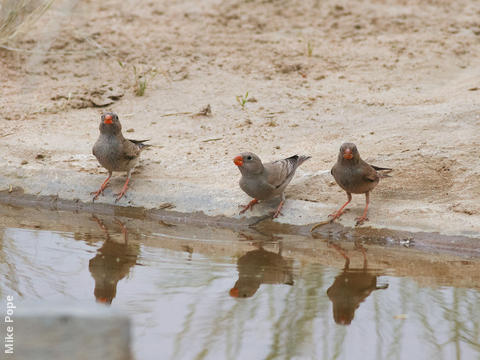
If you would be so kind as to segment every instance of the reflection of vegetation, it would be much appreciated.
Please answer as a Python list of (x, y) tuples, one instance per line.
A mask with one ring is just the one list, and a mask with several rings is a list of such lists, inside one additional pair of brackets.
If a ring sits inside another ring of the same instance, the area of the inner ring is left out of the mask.
[[(469, 319), (469, 314), (473, 317), (477, 317), (480, 312), (480, 297), (478, 293), (470, 290), (453, 288), (452, 311), (446, 311), (444, 315), (445, 319), (449, 321), (453, 326), (451, 334), (450, 342), (454, 342), (455, 348), (456, 358), (459, 359), (463, 358), (461, 350), (462, 348), (461, 344), (464, 343), (468, 344), (474, 352), (480, 353), (480, 324)], [(467, 319), (464, 318), (466, 315)], [(472, 301), (467, 300), (472, 299)]]
[[(123, 291), (136, 296), (134, 305), (120, 296), (116, 301), (118, 307), (126, 307), (133, 317), (138, 333), (151, 331), (169, 333), (162, 341), (172, 343), (173, 352), (169, 358), (214, 358), (229, 359), (250, 358), (253, 353), (264, 359), (312, 358), (319, 359), (354, 358), (362, 350), (361, 358), (376, 359), (402, 359), (406, 358), (459, 359), (475, 358), (480, 351), (480, 292), (476, 289), (462, 289), (450, 287), (429, 288), (420, 286), (412, 279), (389, 277), (386, 281), (391, 285), (388, 291), (371, 293), (357, 310), (355, 319), (349, 327), (336, 325), (332, 317), (332, 305), (325, 293), (340, 271), (313, 264), (294, 264), (295, 286), (262, 284), (252, 298), (238, 299), (229, 297), (229, 290), (238, 277), (235, 261), (229, 258), (207, 257), (194, 252), (189, 247), (185, 252), (155, 248), (144, 242), (140, 259), (143, 266), (140, 271), (129, 272), (132, 278), (124, 283)], [(0, 298), (17, 291), (18, 287), (30, 298), (53, 296), (79, 297), (78, 284), (71, 275), (81, 274), (91, 280), (88, 270), (88, 259), (94, 256), (93, 248), (74, 241), (67, 235), (44, 231), (15, 230), (7, 230), (0, 241), (0, 277), (7, 280), (0, 282)], [(162, 306), (175, 306), (171, 319), (178, 328), (160, 318), (150, 317), (149, 311), (155, 314)], [(75, 234), (75, 238), (98, 246), (105, 236), (97, 230), (91, 234), (83, 233)], [(144, 282), (149, 270), (155, 286), (146, 288)], [(117, 273), (126, 274), (129, 268), (122, 266)], [(78, 258), (79, 269), (69, 263)], [(405, 319), (394, 319), (397, 314), (406, 314)], [(114, 240), (122, 240), (121, 234), (116, 231)], [(131, 245), (145, 240), (138, 236)], [(157, 291), (143, 294), (144, 289)], [(67, 253), (71, 257), (63, 261)]]
[[(298, 284), (290, 289), (285, 298), (283, 306), (284, 308), (277, 320), (272, 324), (273, 340), (267, 359), (273, 359), (280, 356), (283, 358), (292, 358), (306, 354), (298, 354), (298, 352), (305, 344), (314, 343), (318, 340), (312, 337), (316, 336), (312, 330), (314, 321), (319, 313), (324, 313), (321, 309), (328, 309), (328, 303), (321, 292), (323, 285), (323, 279), (320, 267), (314, 266), (317, 270), (305, 272)], [(275, 293), (270, 295), (275, 299)]]
[[(197, 295), (191, 299), (188, 312), (184, 319), (183, 329), (176, 337), (174, 358), (184, 358), (193, 345), (197, 359), (220, 357), (227, 359), (236, 359), (244, 355), (245, 349), (259, 346), (254, 350), (262, 359), (286, 359), (298, 357), (329, 359), (345, 358), (346, 355), (365, 347), (369, 349), (369, 358), (384, 359), (400, 359), (414, 351), (421, 349), (425, 358), (446, 359), (455, 351), (464, 359), (466, 346), (477, 352), (480, 329), (480, 319), (472, 315), (480, 313), (480, 294), (472, 290), (419, 288), (416, 283), (408, 279), (387, 279), (393, 284), (388, 292), (372, 293), (359, 310), (362, 316), (348, 327), (336, 325), (333, 320), (331, 304), (325, 295), (326, 289), (333, 281), (335, 273), (317, 265), (305, 265), (299, 270), (296, 266), (295, 286), (263, 285), (253, 297), (245, 299), (231, 299), (228, 294), (230, 283), (225, 283), (224, 294), (218, 297), (212, 297), (212, 291), (218, 291), (220, 279), (214, 276), (218, 269), (214, 266), (202, 270), (210, 275)], [(395, 314), (406, 314), (406, 320), (393, 319)], [(372, 314), (371, 323), (366, 322), (365, 313)], [(257, 338), (260, 332), (266, 334), (261, 340)], [(190, 343), (193, 337), (197, 339), (195, 344)], [(237, 276), (232, 271), (232, 280)]]
[(17, 34), (28, 32), (33, 25), (44, 13), (50, 7), (54, 0), (25, 0), (21, 1), (17, 0), (7, 0), (0, 3), (0, 44), (3, 44), (14, 38)]
[[(18, 247), (15, 240), (22, 237), (22, 234), (36, 238), (39, 232), (20, 229), (5, 228), (0, 230), (3, 233), (0, 237), (0, 264), (5, 264), (8, 271), (0, 273), (0, 277), (2, 280), (0, 283), (0, 298), (3, 298), (4, 291), (8, 295), (13, 295), (12, 291), (21, 297), (25, 296), (20, 289), (20, 282), (18, 266), (22, 263), (31, 269), (36, 267), (31, 258)], [(29, 277), (24, 277), (22, 283), (23, 288), (28, 288), (29, 292), (36, 295), (36, 291), (34, 288), (33, 280)], [(1, 288), (6, 285), (6, 291)]]

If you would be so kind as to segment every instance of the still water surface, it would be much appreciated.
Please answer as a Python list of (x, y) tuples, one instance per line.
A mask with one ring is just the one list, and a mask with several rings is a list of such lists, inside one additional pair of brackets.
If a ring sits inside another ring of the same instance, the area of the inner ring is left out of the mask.
[[(366, 269), (362, 266), (335, 269), (316, 263), (302, 262), (283, 254), (276, 246), (274, 251), (258, 246), (242, 253), (217, 256), (192, 252), (187, 246), (181, 251), (149, 245), (163, 234), (137, 235), (135, 242), (126, 241), (121, 225), (109, 230), (97, 219), (102, 230), (94, 236), (87, 231), (63, 232), (10, 227), (0, 228), (0, 296), (13, 295), (22, 299), (50, 301), (66, 300), (101, 302), (131, 316), (133, 323), (133, 353), (136, 359), (432, 359), (480, 359), (480, 290), (447, 286), (425, 287), (410, 278), (394, 276), (385, 270)], [(225, 247), (232, 240), (225, 239)]]

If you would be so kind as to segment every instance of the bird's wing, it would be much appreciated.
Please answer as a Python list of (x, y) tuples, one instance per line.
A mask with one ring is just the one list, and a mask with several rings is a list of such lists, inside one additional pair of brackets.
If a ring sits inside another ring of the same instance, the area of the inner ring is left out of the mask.
[(138, 144), (127, 139), (124, 139), (122, 146), (123, 146), (123, 156), (125, 159), (132, 160), (138, 157), (141, 151), (141, 147)]
[(279, 188), (290, 181), (295, 173), (298, 166), (309, 158), (307, 157), (295, 155), (285, 159), (279, 160), (269, 163), (264, 164), (267, 174), (267, 182), (276, 188)]
[(375, 169), (371, 166), (365, 162), (361, 161), (360, 166), (362, 173), (363, 178), (369, 181), (373, 182), (378, 181), (379, 177)]

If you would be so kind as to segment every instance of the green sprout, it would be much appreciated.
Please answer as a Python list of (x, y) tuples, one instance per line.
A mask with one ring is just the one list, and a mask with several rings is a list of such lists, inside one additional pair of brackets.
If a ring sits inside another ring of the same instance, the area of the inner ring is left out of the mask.
[(239, 103), (242, 108), (243, 109), (244, 109), (246, 104), (248, 100), (248, 90), (244, 96), (238, 95), (236, 97), (237, 102)]
[(142, 96), (144, 95), (147, 88), (148, 83), (154, 79), (158, 73), (155, 67), (141, 73), (137, 72), (137, 69), (135, 65), (133, 65), (134, 79), (134, 91), (136, 96)]

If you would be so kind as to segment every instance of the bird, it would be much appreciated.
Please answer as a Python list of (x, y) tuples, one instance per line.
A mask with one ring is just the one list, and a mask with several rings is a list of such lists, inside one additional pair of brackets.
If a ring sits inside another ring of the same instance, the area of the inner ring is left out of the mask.
[(362, 224), (368, 220), (367, 214), (369, 203), (369, 193), (377, 186), (380, 178), (389, 177), (384, 173), (379, 173), (379, 171), (392, 171), (392, 168), (386, 168), (370, 165), (362, 160), (355, 144), (351, 143), (343, 143), (340, 148), (337, 161), (330, 171), (337, 184), (347, 193), (347, 202), (337, 211), (329, 215), (331, 222), (338, 218), (344, 213), (344, 209), (350, 202), (352, 198), (352, 194), (365, 194), (366, 198), (366, 204), (362, 216), (356, 218), (356, 225)]
[(94, 202), (102, 194), (108, 183), (114, 171), (123, 172), (127, 172), (127, 178), (121, 191), (116, 196), (115, 202), (118, 202), (126, 193), (133, 169), (137, 163), (141, 152), (150, 145), (144, 144), (147, 140), (132, 140), (124, 138), (122, 131), (122, 126), (116, 113), (108, 112), (101, 115), (101, 121), (99, 127), (100, 133), (99, 137), (94, 145), (92, 150), (93, 154), (101, 165), (108, 171), (108, 177), (102, 184), (98, 191), (92, 192)]
[(139, 244), (128, 244), (128, 231), (124, 224), (115, 218), (114, 221), (121, 226), (123, 237), (122, 242), (117, 242), (110, 234), (108, 229), (103, 222), (94, 215), (92, 215), (92, 219), (96, 221), (105, 234), (106, 239), (101, 247), (97, 249), (96, 256), (89, 260), (89, 270), (95, 282), (94, 293), (97, 302), (107, 304), (111, 304), (116, 295), (118, 282), (129, 275), (131, 269), (137, 264), (137, 260), (139, 253)]
[(311, 158), (310, 156), (299, 155), (295, 155), (288, 158), (263, 164), (259, 157), (255, 154), (251, 152), (244, 152), (233, 159), (234, 164), (238, 167), (242, 175), (239, 184), (241, 189), (254, 199), (239, 212), (242, 214), (261, 200), (268, 200), (280, 195), (281, 199), (280, 203), (274, 213), (273, 218), (278, 217), (284, 204), (285, 200), (284, 190), (293, 178), (296, 170), (302, 163)]
[(332, 243), (331, 246), (345, 258), (345, 264), (342, 272), (336, 276), (334, 282), (327, 291), (327, 295), (332, 303), (333, 316), (336, 323), (342, 325), (348, 325), (352, 322), (356, 310), (365, 299), (375, 290), (387, 289), (390, 285), (386, 284), (378, 285), (377, 280), (383, 274), (375, 270), (368, 269), (368, 265), (364, 247), (359, 245), (364, 257), (363, 268), (349, 268), (350, 260), (345, 250), (339, 245)]
[(248, 252), (238, 259), (237, 264), (239, 275), (238, 279), (235, 283), (233, 288), (229, 291), (230, 296), (237, 298), (244, 298), (253, 296), (259, 288), (261, 284), (280, 284), (293, 285), (292, 260), (285, 259), (281, 254), (281, 249), (278, 254), (264, 249), (262, 247)]

